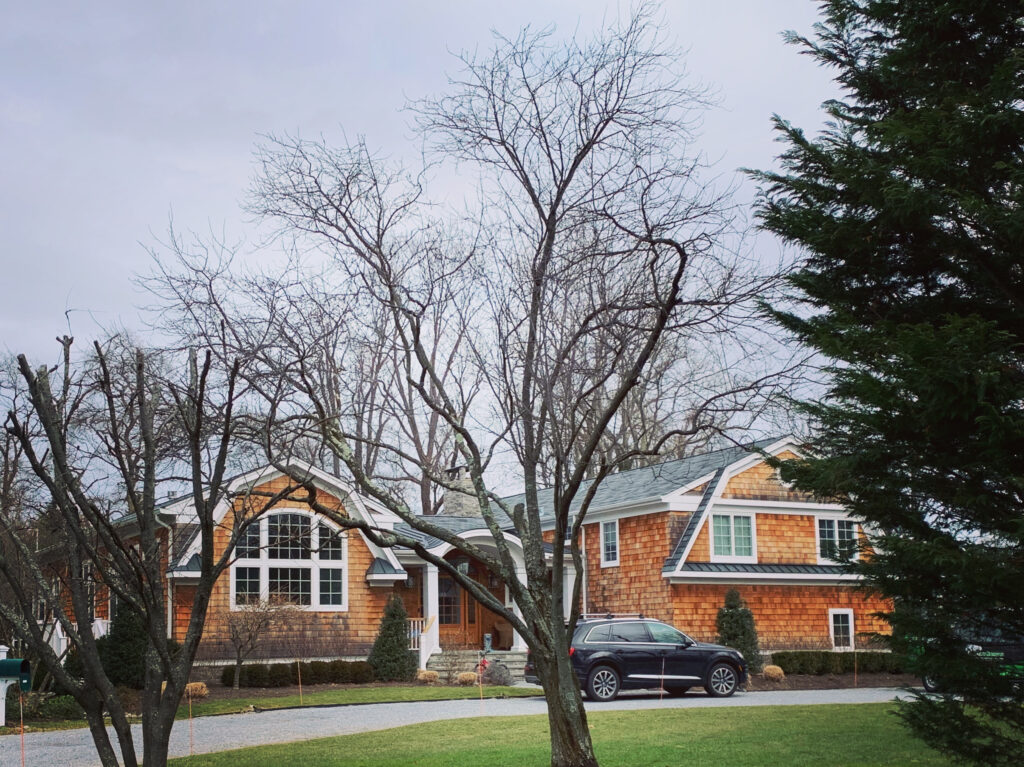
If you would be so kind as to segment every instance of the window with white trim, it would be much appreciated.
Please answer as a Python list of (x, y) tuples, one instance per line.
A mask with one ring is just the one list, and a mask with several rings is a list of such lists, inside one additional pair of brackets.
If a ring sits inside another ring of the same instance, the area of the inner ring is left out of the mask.
[(347, 609), (347, 539), (344, 533), (307, 512), (293, 510), (274, 513), (250, 525), (240, 537), (236, 550), (236, 560), (231, 569), (231, 609), (267, 601), (324, 611), (341, 611)]
[(845, 518), (838, 518), (818, 517), (817, 524), (818, 558), (820, 563), (846, 562), (857, 559), (857, 536), (858, 528), (857, 523)]
[(833, 649), (838, 650), (854, 650), (854, 617), (852, 608), (829, 609), (829, 623), (830, 637)]
[(753, 515), (743, 514), (716, 514), (711, 515), (711, 561), (716, 562), (756, 562), (755, 527)]
[(600, 530), (601, 566), (604, 567), (617, 566), (619, 563), (619, 525), (618, 520), (602, 521)]

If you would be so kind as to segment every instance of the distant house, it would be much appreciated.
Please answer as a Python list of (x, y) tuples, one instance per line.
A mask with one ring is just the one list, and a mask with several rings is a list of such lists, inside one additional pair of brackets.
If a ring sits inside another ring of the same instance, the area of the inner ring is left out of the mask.
[[(783, 458), (798, 456), (799, 447), (790, 439), (741, 448), (732, 448), (611, 475), (596, 493), (581, 535), (586, 564), (581, 574), (567, 573), (567, 590), (575, 577), (581, 578), (585, 613), (641, 613), (671, 622), (698, 638), (714, 638), (716, 615), (728, 588), (736, 587), (752, 609), (762, 641), (767, 647), (853, 647), (858, 634), (887, 629), (873, 614), (888, 605), (857, 591), (855, 577), (843, 571), (838, 561), (854, 552), (863, 532), (839, 505), (815, 501), (784, 486), (758, 450)], [(410, 637), (423, 665), (444, 647), (479, 647), (488, 633), (496, 649), (526, 649), (507, 621), (484, 608), (451, 578), (407, 549), (378, 548), (357, 530), (343, 531), (301, 503), (283, 503), (264, 515), (238, 544), (233, 564), (214, 589), (199, 658), (208, 661), (229, 660), (228, 621), (232, 612), (264, 600), (286, 601), (296, 608), (269, 630), (261, 655), (273, 658), (364, 657), (375, 638), (384, 606), (392, 594), (400, 595), (410, 616)], [(430, 551), (451, 561), (506, 604), (511, 604), (505, 584), (449, 544), (419, 532), (339, 478), (313, 470), (320, 501), (346, 515), (415, 537)], [(160, 513), (170, 533), (161, 541), (168, 548), (167, 593), (171, 637), (183, 638), (198, 574), (199, 541), (189, 498), (166, 502)], [(279, 471), (268, 468), (235, 478), (230, 487), (239, 499), (218, 509), (217, 555), (226, 544), (234, 515), (245, 512), (245, 491), (276, 492), (287, 482)], [(468, 505), (449, 502), (448, 513), (430, 519), (486, 550), (494, 550), (489, 531)], [(111, 606), (100, 588), (92, 617), (101, 633), (106, 628)], [(522, 545), (509, 526), (506, 538), (523, 579)], [(553, 523), (543, 515), (550, 540)], [(510, 506), (523, 499), (510, 496)]]

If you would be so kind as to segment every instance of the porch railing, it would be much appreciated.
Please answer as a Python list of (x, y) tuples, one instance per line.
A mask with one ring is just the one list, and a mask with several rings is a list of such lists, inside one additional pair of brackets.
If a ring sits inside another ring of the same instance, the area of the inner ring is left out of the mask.
[(421, 645), (420, 640), (425, 624), (425, 618), (408, 618), (408, 627), (409, 649), (418, 651)]

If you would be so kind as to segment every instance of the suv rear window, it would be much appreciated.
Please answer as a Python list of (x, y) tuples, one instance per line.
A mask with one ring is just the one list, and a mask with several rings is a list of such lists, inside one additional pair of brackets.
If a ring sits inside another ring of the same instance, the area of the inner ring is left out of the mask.
[(610, 641), (619, 643), (632, 642), (641, 642), (645, 643), (651, 641), (650, 637), (643, 623), (637, 622), (625, 623), (609, 624), (610, 634)]

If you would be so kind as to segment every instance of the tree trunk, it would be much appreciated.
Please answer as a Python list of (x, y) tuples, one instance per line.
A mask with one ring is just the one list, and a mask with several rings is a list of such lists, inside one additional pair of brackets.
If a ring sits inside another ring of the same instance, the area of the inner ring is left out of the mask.
[[(102, 707), (100, 706), (96, 710), (86, 709), (86, 718), (101, 764), (105, 767), (119, 767), (120, 763), (109, 737), (103, 715)], [(125, 745), (122, 743), (122, 750)]]
[(241, 655), (237, 655), (233, 683), (233, 690), (238, 691), (240, 688), (240, 679), (243, 663), (243, 659)]
[(567, 655), (557, 661), (553, 658), (539, 662), (535, 661), (535, 667), (544, 690), (547, 703), (549, 723), (551, 752), (551, 767), (599, 767), (595, 756), (578, 680)]

